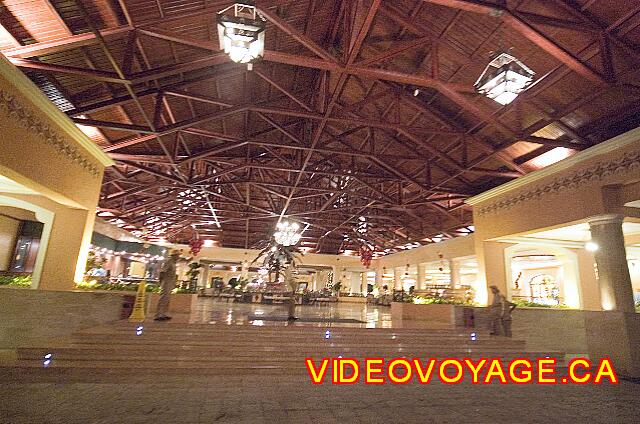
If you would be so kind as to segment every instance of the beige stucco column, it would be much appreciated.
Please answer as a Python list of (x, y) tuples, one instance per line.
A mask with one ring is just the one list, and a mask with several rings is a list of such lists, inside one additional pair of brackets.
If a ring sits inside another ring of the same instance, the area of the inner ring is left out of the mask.
[(424, 264), (417, 264), (417, 275), (416, 288), (420, 290), (424, 290), (426, 287), (425, 275), (426, 273), (426, 265)]
[(245, 280), (248, 280), (249, 278), (249, 264), (246, 260), (241, 263), (241, 278)]
[(208, 283), (209, 265), (204, 263), (201, 269), (199, 287), (204, 288), (206, 288)]
[(86, 264), (91, 234), (95, 215), (91, 212), (81, 209), (61, 208), (56, 211), (43, 265), (40, 284), (38, 288), (48, 290), (72, 290), (75, 282), (81, 281)]
[(396, 290), (401, 290), (402, 288), (402, 277), (404, 273), (403, 269), (401, 268), (397, 268), (397, 267), (393, 269), (394, 280), (393, 289)]
[(626, 252), (622, 228), (623, 216), (610, 214), (594, 217), (589, 220), (592, 241), (598, 246), (594, 254), (597, 266), (597, 275), (601, 296), (602, 309), (607, 310), (615, 310), (625, 312), (635, 312), (631, 281), (626, 256)]
[(379, 264), (375, 270), (375, 287), (379, 288), (377, 289), (381, 291), (384, 284), (383, 283), (382, 277), (383, 271), (383, 269)]
[(449, 267), (450, 275), (451, 287), (454, 288), (460, 284), (460, 280), (459, 265), (456, 261), (452, 260), (449, 260)]
[(315, 285), (315, 290), (320, 290), (325, 288), (328, 281), (330, 271), (326, 270), (321, 270), (316, 274)]

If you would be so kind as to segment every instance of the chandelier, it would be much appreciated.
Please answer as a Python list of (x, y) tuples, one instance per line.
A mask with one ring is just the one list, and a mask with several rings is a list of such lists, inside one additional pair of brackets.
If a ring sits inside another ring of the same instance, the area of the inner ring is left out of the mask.
[(255, 0), (243, 0), (217, 13), (217, 26), (220, 46), (229, 57), (233, 61), (237, 63), (248, 63), (251, 70), (251, 63), (263, 57), (264, 51), (266, 20), (255, 6)]
[(296, 223), (291, 223), (285, 221), (277, 223), (277, 230), (274, 234), (274, 238), (277, 244), (285, 246), (292, 246), (298, 243), (301, 237), (301, 233), (298, 232), (300, 226)]
[(474, 85), (478, 92), (503, 105), (511, 103), (531, 82), (535, 73), (529, 68), (516, 58), (508, 53), (503, 52), (494, 56)]

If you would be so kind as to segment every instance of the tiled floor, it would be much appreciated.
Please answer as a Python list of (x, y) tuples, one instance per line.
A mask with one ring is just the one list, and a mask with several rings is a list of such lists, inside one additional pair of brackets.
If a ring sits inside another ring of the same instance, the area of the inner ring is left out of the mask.
[[(315, 305), (296, 306), (296, 315), (301, 318), (325, 319), (329, 323), (299, 323), (300, 325), (331, 326), (343, 326), (369, 328), (392, 328), (391, 307), (369, 305), (358, 303), (345, 303), (341, 302)], [(220, 323), (240, 325), (288, 325), (283, 321), (260, 320), (249, 320), (249, 317), (254, 316), (287, 317), (287, 305), (272, 305), (236, 303), (231, 303), (212, 298), (199, 298), (197, 306), (188, 319), (188, 323), (207, 323), (216, 324)], [(346, 319), (362, 321), (362, 324), (330, 322), (335, 319)], [(176, 316), (177, 322), (187, 322), (187, 316)]]

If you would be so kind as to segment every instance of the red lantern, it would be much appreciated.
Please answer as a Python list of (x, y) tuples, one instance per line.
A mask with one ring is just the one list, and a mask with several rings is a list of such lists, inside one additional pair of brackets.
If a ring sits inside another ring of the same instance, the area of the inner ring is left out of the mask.
[(197, 256), (201, 249), (202, 249), (204, 241), (198, 238), (197, 234), (190, 240), (189, 244), (190, 248), (190, 252), (193, 256)]
[(363, 245), (362, 247), (361, 245), (359, 252), (361, 260), (362, 265), (366, 267), (367, 268), (369, 268), (373, 257), (373, 250), (371, 249), (367, 246)]

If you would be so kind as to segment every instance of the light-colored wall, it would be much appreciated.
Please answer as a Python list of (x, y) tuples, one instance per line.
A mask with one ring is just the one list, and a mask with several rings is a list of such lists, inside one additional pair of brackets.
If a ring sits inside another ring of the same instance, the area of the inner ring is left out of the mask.
[(638, 180), (640, 147), (640, 129), (636, 129), (592, 148), (581, 152), (570, 158), (473, 198), (469, 201), (473, 206), (473, 212), (476, 238), (487, 240), (505, 236), (521, 235), (574, 222), (579, 222), (596, 215), (622, 212), (622, 208), (613, 198), (619, 197), (617, 193), (612, 193), (608, 186), (629, 184)]
[[(584, 221), (590, 217), (608, 213), (627, 213), (629, 208), (623, 209), (621, 199), (629, 197), (623, 184), (633, 184), (638, 177), (640, 150), (640, 129), (636, 129), (578, 154), (563, 161), (470, 199), (469, 203), (473, 205), (473, 217), (475, 229), (475, 251), (478, 257), (480, 290), (475, 295), (480, 303), (487, 303), (488, 295), (482, 292), (490, 284), (494, 284), (502, 290), (506, 290), (507, 284), (503, 261), (504, 244), (493, 241), (502, 238), (519, 236)], [(578, 255), (582, 307), (588, 309), (599, 308), (599, 295), (595, 285), (595, 276), (593, 272), (593, 256), (582, 250)]]
[[(586, 326), (586, 311), (539, 308), (515, 309), (512, 315), (512, 326), (513, 338), (525, 340), (527, 344), (527, 349), (545, 352), (554, 351), (571, 354), (581, 354), (588, 353)], [(475, 328), (484, 331), (489, 329), (489, 312), (487, 308), (474, 308)], [(456, 310), (457, 326), (464, 326), (462, 307), (457, 307)]]
[(0, 348), (11, 348), (21, 346), (34, 346), (39, 345), (46, 346), (45, 342), (67, 336), (73, 332), (81, 329), (93, 327), (120, 319), (121, 310), (123, 302), (123, 295), (111, 293), (77, 292), (5, 288), (0, 288), (0, 310), (2, 314), (0, 321)]
[(0, 128), (2, 128), (2, 143), (0, 143), (0, 174), (63, 204), (94, 210), (98, 200), (104, 167), (113, 163), (89, 138), (82, 133), (68, 117), (58, 110), (30, 80), (4, 57), (0, 55)]
[(0, 174), (31, 191), (40, 195), (25, 196), (55, 214), (53, 225), (45, 255), (39, 287), (45, 289), (72, 289), (74, 281), (80, 281), (83, 275), (105, 166), (113, 165), (112, 160), (63, 113), (18, 69), (0, 54), (0, 127), (2, 131), (2, 142), (0, 146)]
[(88, 246), (93, 226), (94, 212), (81, 209), (74, 209), (38, 195), (26, 195), (10, 193), (4, 196), (24, 201), (42, 208), (54, 213), (54, 219), (43, 265), (39, 288), (47, 290), (73, 290), (78, 268), (83, 270), (86, 264), (86, 257), (82, 255), (83, 245)]
[(0, 271), (5, 271), (9, 268), (14, 249), (20, 222), (19, 220), (6, 216), (0, 215)]
[(389, 269), (396, 267), (406, 268), (406, 264), (416, 265), (415, 264), (441, 260), (438, 255), (442, 254), (444, 260), (475, 255), (474, 246), (474, 235), (464, 237), (460, 237), (419, 247), (383, 257), (373, 263), (377, 267), (385, 267)]

